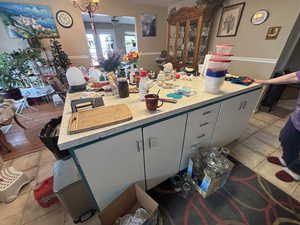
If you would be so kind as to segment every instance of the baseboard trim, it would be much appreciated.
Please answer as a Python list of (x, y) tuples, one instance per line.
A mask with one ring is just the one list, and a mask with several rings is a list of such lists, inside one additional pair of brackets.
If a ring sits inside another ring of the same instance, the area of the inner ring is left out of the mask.
[(89, 56), (87, 55), (80, 55), (76, 56), (69, 56), (70, 59), (89, 59)]

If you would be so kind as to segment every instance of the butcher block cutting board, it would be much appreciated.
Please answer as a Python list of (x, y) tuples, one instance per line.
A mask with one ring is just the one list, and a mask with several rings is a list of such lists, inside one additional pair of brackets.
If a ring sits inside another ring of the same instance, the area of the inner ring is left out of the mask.
[(127, 121), (131, 120), (133, 118), (130, 110), (127, 105), (123, 104), (107, 106), (98, 107), (91, 109), (86, 110), (73, 113), (70, 119), (68, 129), (68, 134), (74, 134), (87, 131), (104, 127), (113, 125)]

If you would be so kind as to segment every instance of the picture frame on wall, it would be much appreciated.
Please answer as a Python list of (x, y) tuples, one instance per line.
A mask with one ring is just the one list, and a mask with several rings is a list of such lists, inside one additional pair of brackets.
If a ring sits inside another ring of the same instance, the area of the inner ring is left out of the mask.
[(10, 38), (17, 38), (28, 39), (33, 37), (38, 39), (47, 38), (58, 38), (59, 36), (55, 21), (51, 11), (50, 7), (42, 5), (38, 5), (26, 4), (10, 2), (0, 2), (0, 10), (1, 18), (5, 25)]
[(157, 18), (155, 15), (145, 14), (144, 13), (141, 17), (142, 32), (142, 36), (145, 37), (154, 37), (156, 36), (157, 28), (156, 26)]
[(219, 23), (217, 35), (217, 37), (231, 37), (236, 36), (244, 9), (245, 5), (245, 2), (241, 2), (243, 3), (240, 3), (224, 7), (222, 11), (221, 17)]
[(266, 38), (264, 39), (269, 40), (275, 40), (277, 39), (281, 29), (281, 26), (276, 26), (272, 27), (269, 27), (267, 31)]

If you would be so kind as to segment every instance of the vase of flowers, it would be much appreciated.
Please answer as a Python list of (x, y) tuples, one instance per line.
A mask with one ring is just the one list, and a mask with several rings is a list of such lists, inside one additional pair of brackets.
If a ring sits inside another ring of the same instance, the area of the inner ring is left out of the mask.
[(139, 58), (139, 53), (137, 52), (130, 52), (126, 54), (123, 57), (123, 61), (127, 64), (131, 66), (131, 71), (134, 71), (135, 67), (136, 68), (138, 67), (136, 66)]
[(101, 69), (102, 67), (105, 72), (115, 72), (121, 65), (121, 54), (117, 51), (111, 51), (113, 52), (109, 52), (107, 58), (101, 58), (99, 62)]

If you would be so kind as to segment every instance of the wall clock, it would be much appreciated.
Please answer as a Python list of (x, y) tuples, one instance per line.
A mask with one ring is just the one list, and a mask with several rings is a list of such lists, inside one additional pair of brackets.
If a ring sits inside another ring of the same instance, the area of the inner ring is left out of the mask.
[(73, 23), (73, 19), (71, 15), (67, 12), (63, 10), (58, 10), (60, 11), (57, 11), (56, 15), (56, 19), (59, 24), (60, 25), (65, 28), (69, 28), (72, 27)]
[(251, 23), (255, 25), (259, 25), (263, 23), (267, 20), (269, 16), (269, 12), (267, 10), (263, 9), (261, 10), (260, 10), (256, 12), (255, 13), (252, 17), (251, 19)]

